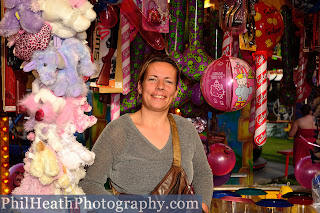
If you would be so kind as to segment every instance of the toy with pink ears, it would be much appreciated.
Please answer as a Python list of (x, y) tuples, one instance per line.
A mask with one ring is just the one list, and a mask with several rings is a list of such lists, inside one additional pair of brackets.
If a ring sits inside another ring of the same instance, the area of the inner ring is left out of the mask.
[(33, 142), (24, 159), (24, 177), (20, 185), (13, 190), (11, 194), (41, 194), (45, 195), (56, 194), (85, 194), (78, 184), (85, 175), (84, 167), (93, 163), (96, 155), (76, 140), (75, 133), (82, 133), (97, 122), (97, 118), (86, 114), (92, 110), (86, 99), (88, 89), (83, 77), (89, 77), (97, 72), (97, 66), (92, 62), (90, 50), (86, 43), (86, 31), (96, 17), (92, 4), (86, 0), (58, 0), (54, 1), (42, 0), (6, 0), (5, 4), (6, 10), (4, 17), (0, 22), (0, 35), (10, 37), (8, 45), (15, 46), (14, 54), (24, 61), (23, 66), (24, 71), (36, 73), (37, 78), (32, 84), (32, 92), (19, 101), (19, 109), (28, 115), (28, 119), (24, 127), (29, 132), (28, 139)]

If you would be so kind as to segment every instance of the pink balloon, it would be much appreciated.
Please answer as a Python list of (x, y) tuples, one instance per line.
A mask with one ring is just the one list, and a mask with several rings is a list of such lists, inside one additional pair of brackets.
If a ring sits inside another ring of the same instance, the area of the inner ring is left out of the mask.
[(220, 176), (214, 175), (213, 177), (213, 181), (214, 187), (224, 185), (226, 183), (227, 183), (231, 176), (231, 172), (230, 172), (225, 175)]
[(307, 156), (298, 161), (298, 162), (295, 167), (294, 174), (296, 178), (296, 179), (299, 183), (301, 185), (306, 188), (311, 189), (311, 184), (312, 180), (317, 172), (320, 170), (320, 163), (312, 163), (311, 157), (309, 156)]
[(220, 176), (225, 175), (231, 172), (234, 167), (236, 162), (236, 158), (235, 154), (232, 149), (228, 146), (224, 144), (220, 143), (217, 143), (210, 146), (210, 152), (207, 157), (210, 166), (212, 170), (212, 174), (215, 175)]
[(201, 90), (204, 97), (208, 104), (212, 107), (222, 111), (233, 111), (238, 110), (242, 108), (251, 101), (255, 94), (255, 72), (249, 64), (243, 60), (238, 58), (226, 56), (222, 56), (222, 57), (214, 61), (207, 67), (202, 76), (201, 83)]

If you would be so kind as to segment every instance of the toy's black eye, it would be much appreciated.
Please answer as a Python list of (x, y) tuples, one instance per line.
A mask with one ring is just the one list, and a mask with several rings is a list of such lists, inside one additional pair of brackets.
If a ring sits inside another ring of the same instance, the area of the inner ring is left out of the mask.
[(47, 65), (45, 62), (44, 64), (45, 68)]

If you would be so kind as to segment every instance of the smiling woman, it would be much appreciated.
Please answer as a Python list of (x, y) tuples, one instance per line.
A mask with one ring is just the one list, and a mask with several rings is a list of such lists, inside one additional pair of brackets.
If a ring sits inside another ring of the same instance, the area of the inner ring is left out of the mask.
[(177, 88), (180, 77), (180, 71), (176, 63), (168, 56), (161, 55), (149, 58), (142, 67), (140, 72), (137, 90), (142, 97), (142, 105), (139, 111), (132, 114), (126, 114), (111, 122), (107, 125), (97, 140), (92, 150), (96, 155), (94, 164), (88, 168), (86, 176), (80, 183), (86, 194), (108, 194), (103, 185), (109, 177), (114, 192), (129, 194), (150, 194), (158, 189), (158, 184), (163, 182), (165, 177), (172, 169), (175, 165), (176, 159), (176, 149), (173, 150), (173, 142), (178, 138), (178, 145), (180, 149), (181, 160), (181, 165), (186, 175), (187, 182), (192, 184), (195, 193), (202, 196), (202, 208), (204, 212), (208, 212), (211, 201), (213, 185), (212, 173), (204, 152), (203, 145), (195, 128), (191, 122), (184, 118), (168, 112), (170, 106), (178, 92)]
[(142, 97), (142, 105), (141, 110), (165, 111), (167, 113), (172, 102), (176, 97), (178, 92), (177, 87), (177, 78), (176, 76), (178, 72), (175, 67), (168, 63), (164, 62), (152, 62), (148, 67), (144, 75), (141, 75), (145, 78), (139, 80), (138, 85), (138, 92)]

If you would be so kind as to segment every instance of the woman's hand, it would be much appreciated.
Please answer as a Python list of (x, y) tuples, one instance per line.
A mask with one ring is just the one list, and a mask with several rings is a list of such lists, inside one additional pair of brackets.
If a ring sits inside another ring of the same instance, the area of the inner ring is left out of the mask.
[(208, 213), (209, 211), (209, 210), (208, 206), (204, 203), (202, 203), (202, 212), (204, 213)]

